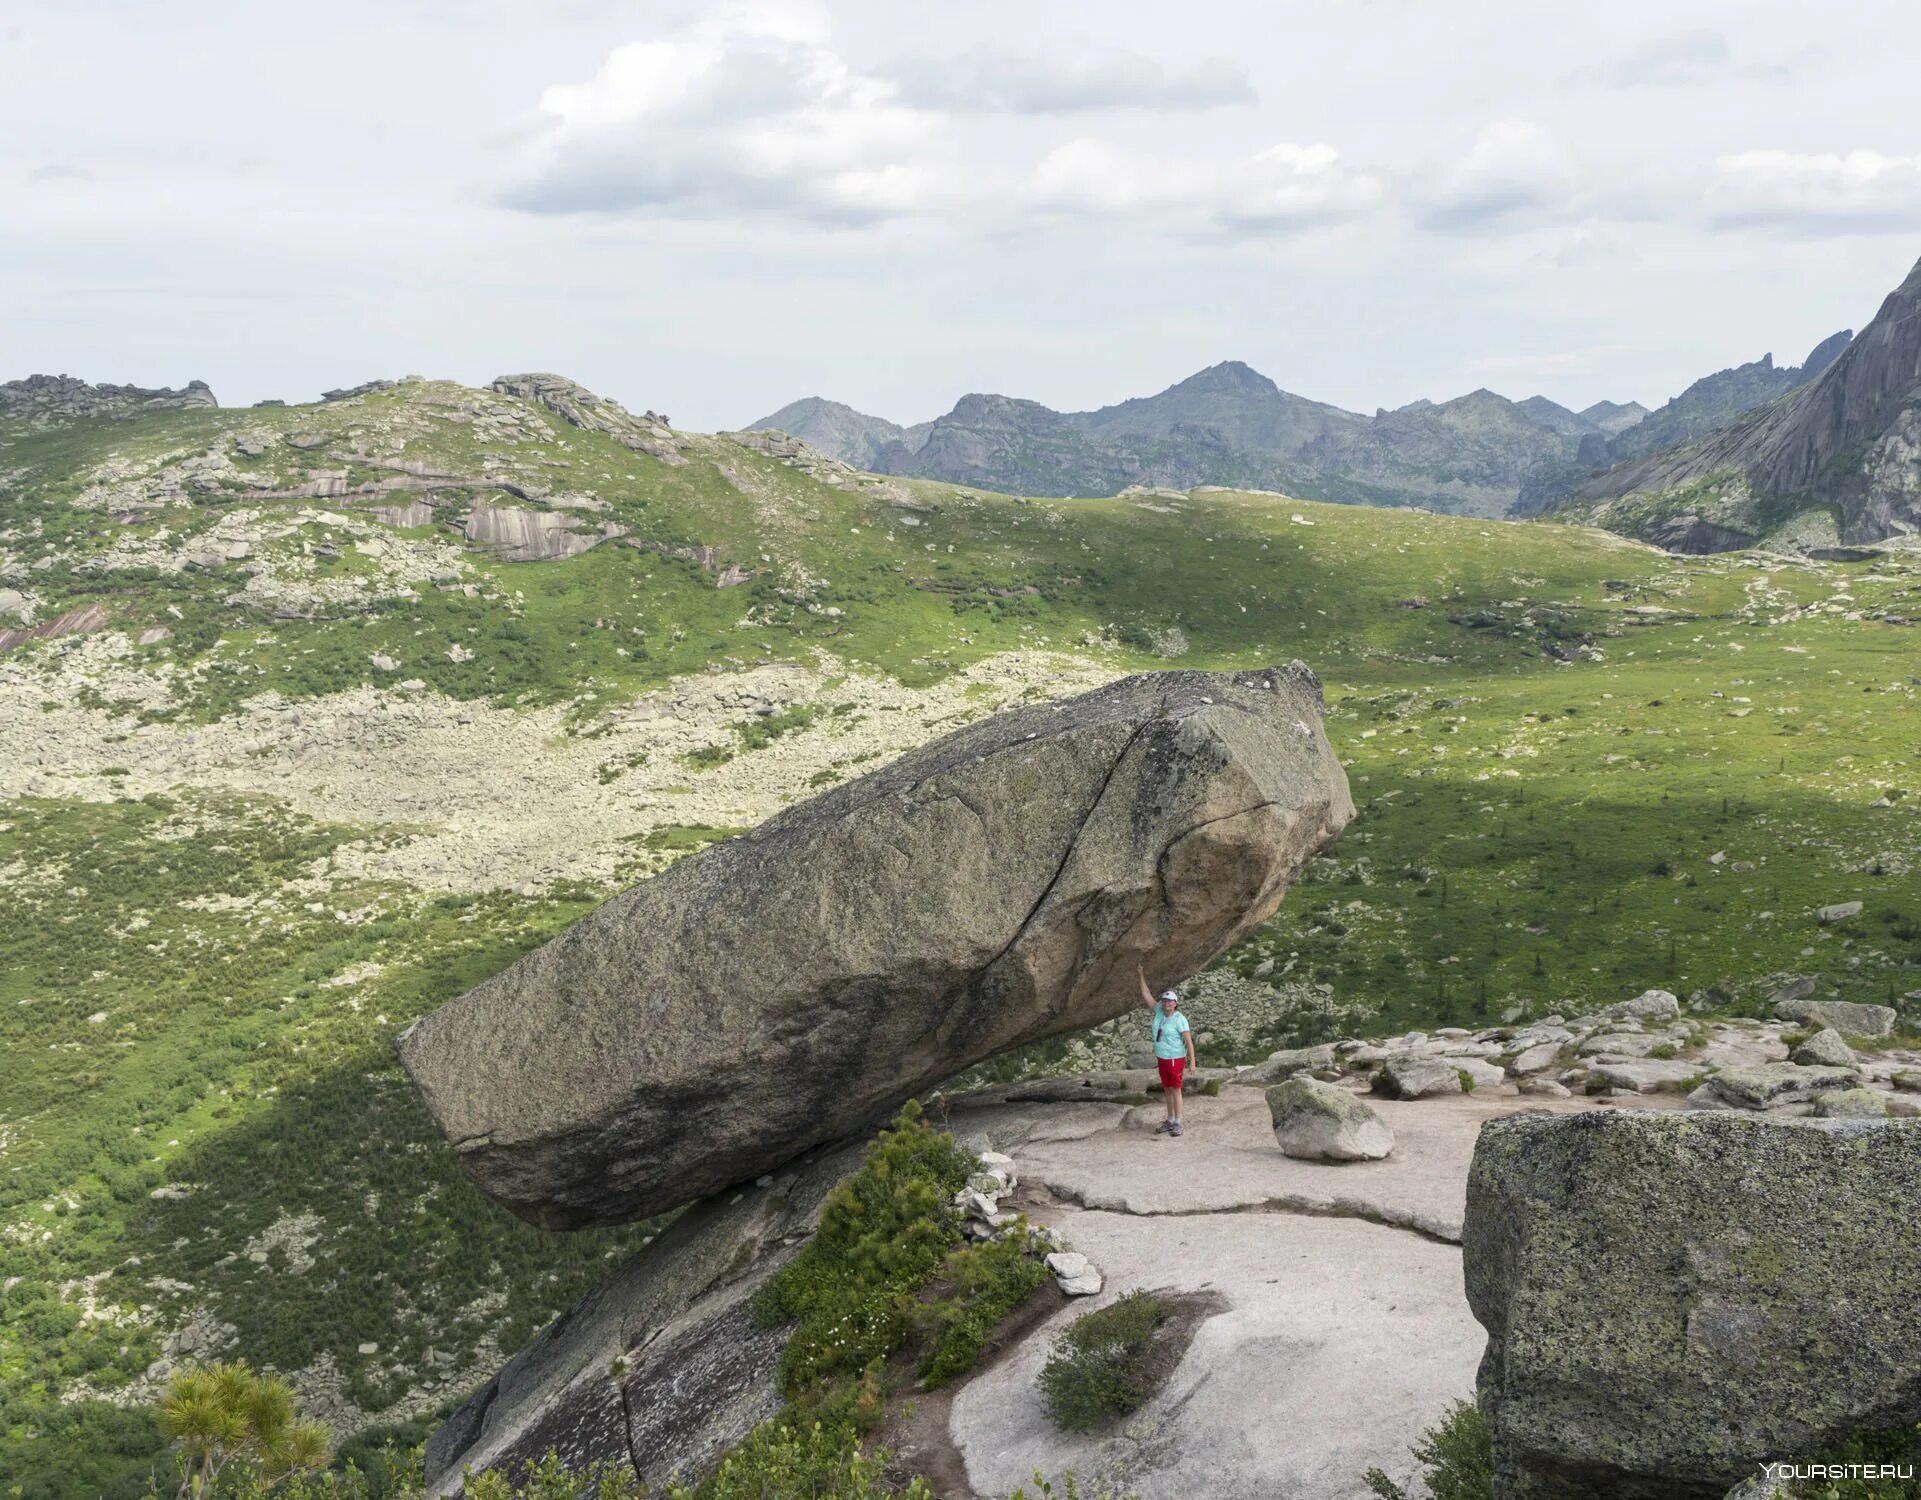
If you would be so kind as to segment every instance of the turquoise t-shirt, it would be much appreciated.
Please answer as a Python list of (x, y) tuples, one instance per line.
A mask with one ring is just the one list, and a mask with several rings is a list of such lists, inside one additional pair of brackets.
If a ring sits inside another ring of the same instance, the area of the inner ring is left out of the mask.
[(1153, 1019), (1154, 1049), (1157, 1058), (1172, 1059), (1185, 1058), (1186, 1050), (1183, 1038), (1190, 1028), (1187, 1018), (1178, 1010), (1170, 1016), (1161, 1012), (1158, 1005)]

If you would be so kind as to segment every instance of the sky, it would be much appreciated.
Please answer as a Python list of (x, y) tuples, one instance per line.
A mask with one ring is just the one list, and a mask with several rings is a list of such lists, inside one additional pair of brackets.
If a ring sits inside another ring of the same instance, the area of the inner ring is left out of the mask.
[(1921, 7), (1902, 0), (1625, 0), (1580, 7), (1516, 0), (1304, 0), (904, 5), (877, 0), (672, 4), (638, 0), (333, 0), (319, 8), (230, 0), (5, 0), (0, 5), (0, 379), (39, 371), (155, 386), (205, 379), (228, 405), (417, 372), (475, 383), (515, 370), (553, 370), (692, 431), (741, 426), (800, 396), (821, 394), (905, 423), (935, 416), (971, 390), (1015, 394), (1074, 411), (1154, 392), (1215, 361), (1241, 359), (1297, 393), (1363, 411), (1488, 387), (1513, 397), (1661, 402), (1701, 374), (1768, 353), (1789, 364), (1838, 327), (1861, 327), (1921, 254), (1921, 112), (1912, 107)]

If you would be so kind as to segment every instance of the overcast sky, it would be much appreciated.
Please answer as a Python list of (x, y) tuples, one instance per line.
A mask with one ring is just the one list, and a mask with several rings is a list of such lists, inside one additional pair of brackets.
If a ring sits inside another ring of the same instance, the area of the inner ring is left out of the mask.
[(240, 0), (4, 0), (0, 19), (0, 379), (40, 370), (152, 385), (204, 378), (229, 405), (415, 371), (477, 383), (509, 370), (551, 369), (697, 430), (740, 425), (802, 395), (824, 394), (903, 422), (937, 415), (967, 391), (1001, 391), (1076, 410), (1155, 391), (1213, 361), (1241, 358), (1299, 393), (1363, 410), (1488, 386), (1517, 398), (1663, 400), (1700, 373), (1769, 352), (1788, 364), (1837, 327), (1860, 327), (1921, 253), (1921, 7), (1908, 0), (1623, 0), (1582, 7), (1529, 0), (1187, 0), (1177, 5), (988, 0), (929, 8), (872, 0), (705, 5), (599, 0), (339, 0), (303, 8)]

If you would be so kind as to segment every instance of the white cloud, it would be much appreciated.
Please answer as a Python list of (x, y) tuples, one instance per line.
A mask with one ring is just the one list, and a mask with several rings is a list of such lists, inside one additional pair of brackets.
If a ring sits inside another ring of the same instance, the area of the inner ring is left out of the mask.
[(1152, 217), (1164, 227), (1190, 232), (1251, 236), (1287, 232), (1357, 217), (1373, 209), (1383, 198), (1382, 183), (1372, 174), (1346, 165), (1331, 145), (1280, 143), (1238, 161), (1217, 163), (1123, 151), (1103, 141), (1077, 138), (1051, 151), (1035, 168), (1027, 203), (1043, 213)]
[(1702, 198), (1708, 219), (1715, 227), (1764, 228), (1811, 235), (1853, 231), (1882, 232), (1921, 228), (1921, 155), (1887, 155), (1864, 148), (1844, 154), (1757, 150), (1721, 157)]
[(1256, 102), (1257, 95), (1243, 70), (1222, 58), (1207, 59), (1186, 67), (1172, 67), (1136, 52), (1114, 48), (1081, 49), (1066, 58), (1019, 54), (983, 48), (943, 58), (917, 57), (904, 60), (891, 71), (907, 102), (962, 113), (1061, 114), (1095, 110), (1189, 111)]
[(542, 121), (518, 179), (503, 196), (508, 205), (537, 213), (650, 213), (690, 218), (769, 213), (832, 223), (863, 223), (911, 212), (929, 192), (932, 170), (928, 148), (938, 117), (899, 102), (893, 84), (855, 69), (826, 45), (824, 31), (806, 10), (778, 6), (730, 10), (662, 39), (615, 48), (591, 80), (547, 88), (538, 102)]
[(1483, 129), (1461, 161), (1442, 172), (1431, 187), (1415, 189), (1413, 195), (1419, 216), (1432, 227), (1457, 231), (1500, 229), (1569, 218), (1577, 207), (1575, 175), (1571, 164), (1553, 137), (1539, 125), (1529, 120), (1513, 119), (1494, 122)]

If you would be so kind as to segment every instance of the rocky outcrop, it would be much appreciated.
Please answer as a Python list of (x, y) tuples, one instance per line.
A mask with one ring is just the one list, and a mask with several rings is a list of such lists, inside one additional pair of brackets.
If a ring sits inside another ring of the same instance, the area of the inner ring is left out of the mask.
[(195, 380), (178, 389), (106, 384), (94, 385), (66, 375), (34, 374), (22, 380), (0, 382), (0, 418), (21, 420), (35, 426), (51, 425), (85, 417), (103, 416), (124, 417), (151, 410), (218, 406), (216, 398), (205, 382)]
[(1603, 1113), (1570, 1116), (1518, 1115), (1483, 1127), (1469, 1178), (1463, 1257), (1469, 1301), (1489, 1337), (1479, 1377), (1479, 1399), (1491, 1425), (1500, 1500), (1717, 1500), (1765, 1461), (1818, 1454), (1858, 1431), (1921, 1421), (1921, 1327), (1911, 1315), (1921, 1292), (1913, 1203), (1921, 1189), (1921, 1123), (1902, 1121), (1767, 1121), (1734, 1114)]
[(1115, 1017), (1137, 1004), (1136, 962), (1159, 984), (1194, 972), (1272, 913), (1303, 862), (1352, 818), (1347, 782), (1324, 737), (1318, 680), (1298, 665), (1240, 674), (1168, 673), (1129, 678), (1075, 699), (1011, 711), (966, 728), (690, 858), (608, 902), (564, 935), (402, 1033), (398, 1053), (437, 1121), (482, 1189), (527, 1219), (557, 1229), (643, 1217), (751, 1177), (882, 1116), (908, 1097), (992, 1053)]
[(860, 1161), (859, 1147), (844, 1147), (801, 1162), (766, 1183), (698, 1202), (579, 1303), (541, 1332), (437, 1430), (426, 1447), (426, 1476), (433, 1495), (458, 1493), (462, 1470), (514, 1469), (554, 1451), (572, 1468), (626, 1459), (647, 1483), (658, 1486), (676, 1471), (695, 1473), (782, 1405), (774, 1379), (787, 1330), (756, 1330), (747, 1312), (750, 1296), (812, 1231), (823, 1198)]
[(560, 375), (538, 372), (497, 377), (489, 385), (490, 390), (531, 400), (576, 428), (604, 433), (629, 448), (675, 466), (687, 462), (676, 447), (676, 437), (666, 417), (650, 412), (638, 417), (615, 402), (601, 396)]
[[(1921, 275), (1919, 262), (1865, 329), (1835, 356), (1836, 336), (1810, 354), (1810, 363), (1831, 358), (1817, 378), (1697, 439), (1610, 470), (1581, 486), (1572, 497), (1574, 512), (1637, 534), (1687, 518), (1707, 533), (1719, 529), (1752, 542), (1804, 510), (1831, 508), (1837, 520), (1828, 539), (1858, 545), (1921, 529)], [(1623, 437), (1632, 439), (1656, 422), (1659, 412)]]
[(572, 556), (627, 533), (624, 528), (612, 522), (591, 524), (565, 513), (476, 502), (463, 522), (462, 533), (467, 542), (494, 551), (505, 561), (546, 561)]

